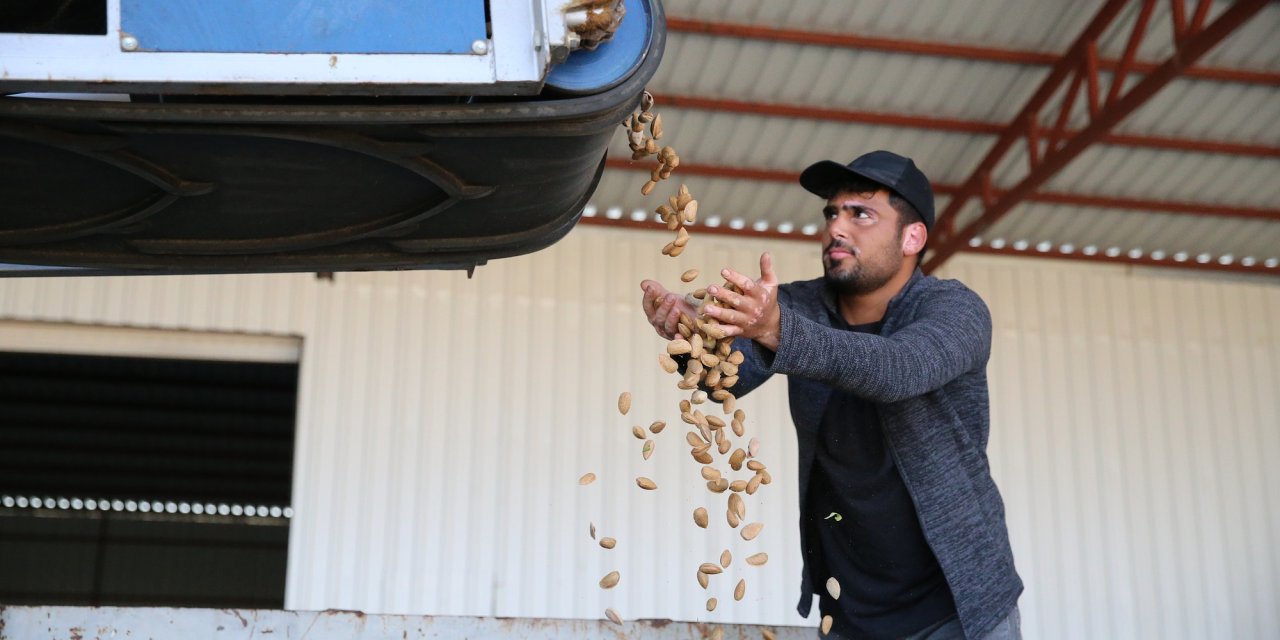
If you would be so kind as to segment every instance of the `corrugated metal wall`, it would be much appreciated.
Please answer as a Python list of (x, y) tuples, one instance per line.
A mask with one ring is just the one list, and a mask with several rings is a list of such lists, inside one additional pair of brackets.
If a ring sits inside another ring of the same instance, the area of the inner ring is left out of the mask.
[[(688, 455), (675, 406), (681, 395), (655, 363), (661, 343), (638, 313), (639, 279), (652, 276), (674, 284), (683, 268), (754, 267), (760, 249), (771, 248), (783, 279), (809, 278), (820, 272), (814, 245), (695, 236), (689, 252), (676, 261), (658, 255), (666, 234), (581, 227), (550, 250), (481, 267), (471, 281), (458, 272), (339, 274), (333, 284), (307, 275), (164, 278), (0, 280), (0, 318), (302, 335), (304, 342), (287, 606), (448, 615), (598, 617), (607, 605), (629, 616), (779, 624), (800, 622), (792, 609), (798, 580), (794, 447), (780, 379), (741, 401), (777, 480), (748, 500), (749, 515), (768, 524), (754, 544), (729, 533)], [(1274, 637), (1280, 630), (1280, 469), (1280, 405), (1280, 287), (1039, 261), (964, 257), (948, 268), (989, 300), (998, 326), (991, 373), (993, 404), (992, 466), (1006, 498), (1017, 560), (1029, 588), (1022, 601), (1027, 637)], [(726, 546), (735, 552), (734, 567), (711, 586), (722, 605), (709, 615), (694, 577), (697, 563), (714, 560)], [(654, 458), (644, 463), (629, 427), (666, 419)], [(619, 542), (612, 552), (597, 548), (587, 534), (588, 521)], [(691, 511), (708, 505), (714, 525), (708, 532), (693, 527)], [(613, 568), (622, 571), (622, 584), (604, 593), (595, 582)], [(614, 401), (624, 389), (636, 397), (629, 417), (619, 416)], [(741, 559), (759, 549), (772, 557), (763, 568), (747, 568)], [(748, 579), (747, 599), (735, 604), (730, 593), (738, 575)], [(632, 480), (643, 473), (659, 482), (658, 492), (641, 492)], [(575, 480), (589, 470), (601, 478), (582, 488)]]

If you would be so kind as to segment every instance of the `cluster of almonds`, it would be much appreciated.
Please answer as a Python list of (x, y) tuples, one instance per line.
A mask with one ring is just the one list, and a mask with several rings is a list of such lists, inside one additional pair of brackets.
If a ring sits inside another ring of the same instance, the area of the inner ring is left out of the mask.
[(601, 43), (611, 40), (626, 13), (624, 0), (573, 0), (562, 9), (568, 22), (574, 25), (570, 28), (580, 36), (580, 48), (586, 50), (595, 50)]
[[(680, 337), (669, 342), (658, 360), (666, 373), (675, 373), (681, 368), (675, 357), (687, 355), (685, 373), (676, 388), (691, 392), (689, 398), (679, 401), (680, 418), (692, 428), (685, 434), (692, 458), (701, 465), (700, 474), (711, 494), (728, 494), (724, 519), (733, 530), (748, 521), (744, 494), (752, 495), (773, 480), (764, 463), (757, 459), (761, 441), (753, 436), (744, 447), (738, 445), (746, 436), (746, 412), (735, 406), (736, 399), (729, 389), (736, 385), (744, 354), (732, 348), (733, 340), (705, 315), (705, 309), (720, 304), (701, 287), (686, 297), (698, 311), (693, 319), (682, 313), (678, 326)], [(633, 161), (657, 154), (659, 162), (641, 191), (646, 196), (679, 165), (679, 158), (670, 146), (659, 148), (656, 141), (662, 137), (661, 116), (653, 112), (654, 97), (646, 91), (642, 97), (641, 110), (625, 121)], [(657, 209), (658, 216), (678, 236), (662, 250), (663, 255), (680, 256), (690, 238), (686, 225), (696, 222), (698, 204), (683, 183), (677, 194)], [(665, 422), (657, 419), (647, 427), (633, 425), (631, 435), (642, 441), (641, 454), (646, 462), (654, 454), (656, 436), (668, 426)], [(716, 562), (705, 562), (699, 565), (696, 577), (702, 589), (710, 588), (711, 576), (722, 574), (732, 563), (732, 553), (726, 548)], [(753, 541), (765, 526), (759, 522), (746, 523), (739, 532), (744, 541)], [(692, 514), (697, 527), (708, 529), (710, 517), (706, 508), (699, 507)], [(710, 399), (720, 403), (725, 418), (703, 413), (700, 407)], [(600, 588), (611, 589), (620, 582), (620, 573), (612, 570), (599, 581)], [(632, 394), (624, 391), (618, 398), (618, 411), (625, 416), (631, 408)], [(748, 556), (744, 561), (754, 568), (765, 564), (769, 557), (763, 552)], [(634, 480), (642, 490), (657, 490), (654, 480), (642, 476)], [(745, 597), (746, 580), (738, 580), (732, 595), (739, 602)], [(681, 274), (682, 283), (691, 283), (700, 275), (695, 268)], [(604, 613), (609, 620), (620, 625), (623, 619), (610, 607)], [(600, 538), (599, 545), (612, 550), (617, 544), (613, 538)], [(589, 472), (579, 479), (581, 485), (591, 484), (597, 477)], [(727, 462), (728, 472), (715, 466), (715, 454)], [(712, 596), (706, 602), (706, 611), (713, 611), (719, 602)], [(715, 639), (723, 638), (723, 630), (717, 626), (708, 637)], [(774, 640), (772, 631), (762, 630), (764, 640)], [(723, 289), (740, 292), (734, 284), (725, 282)], [(750, 477), (729, 478), (745, 469)], [(595, 540), (595, 523), (590, 524), (590, 535)], [(651, 138), (644, 135), (647, 124)]]
[[(627, 128), (628, 142), (633, 161), (657, 154), (658, 164), (651, 169), (650, 178), (641, 188), (642, 195), (648, 196), (656, 187), (659, 181), (668, 179), (680, 163), (680, 158), (671, 146), (659, 147), (657, 140), (661, 139), (663, 131), (661, 115), (653, 112), (654, 100), (652, 95), (647, 91), (642, 95), (640, 111), (631, 115), (622, 125)], [(669, 197), (668, 202), (658, 207), (656, 211), (669, 230), (678, 232), (676, 238), (663, 248), (662, 253), (672, 257), (680, 256), (690, 238), (686, 226), (696, 222), (698, 203), (691, 195), (686, 185), (681, 184), (677, 194)], [(646, 125), (650, 134), (646, 137)]]
[(686, 185), (681, 183), (677, 195), (669, 197), (668, 203), (659, 206), (656, 211), (669, 230), (676, 231), (676, 238), (663, 247), (662, 253), (671, 257), (677, 257), (683, 252), (689, 240), (690, 236), (686, 226), (696, 222), (698, 203), (691, 195)]

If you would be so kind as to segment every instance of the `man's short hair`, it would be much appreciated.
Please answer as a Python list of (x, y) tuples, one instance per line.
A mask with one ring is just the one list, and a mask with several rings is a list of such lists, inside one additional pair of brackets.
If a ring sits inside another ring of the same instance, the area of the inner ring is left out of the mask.
[[(842, 192), (850, 192), (862, 194), (887, 190), (889, 203), (899, 214), (897, 229), (899, 237), (907, 225), (914, 223), (923, 223), (924, 221), (921, 215), (909, 202), (887, 187), (874, 181), (854, 176), (841, 182), (832, 188), (829, 193), (823, 194), (824, 198), (829, 199)], [(926, 244), (917, 255), (917, 264), (922, 263), (927, 249), (927, 241)]]

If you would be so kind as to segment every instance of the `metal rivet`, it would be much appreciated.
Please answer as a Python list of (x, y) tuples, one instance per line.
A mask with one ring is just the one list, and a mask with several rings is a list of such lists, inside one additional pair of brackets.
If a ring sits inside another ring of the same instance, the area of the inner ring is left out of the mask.
[(489, 46), (487, 40), (474, 40), (471, 46), (471, 49), (474, 54), (480, 55), (484, 55), (488, 53)]
[(139, 43), (136, 37), (128, 35), (121, 37), (120, 42), (121, 48), (126, 51), (134, 51), (138, 49)]

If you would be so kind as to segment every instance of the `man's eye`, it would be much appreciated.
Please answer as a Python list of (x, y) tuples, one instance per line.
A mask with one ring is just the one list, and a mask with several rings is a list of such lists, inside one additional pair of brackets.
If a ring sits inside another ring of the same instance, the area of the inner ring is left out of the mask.
[(836, 217), (837, 213), (836, 210), (828, 208), (823, 210), (823, 215), (825, 219), (830, 220)]
[(861, 209), (853, 210), (853, 217), (856, 219), (865, 219), (870, 217), (869, 213), (865, 210)]

